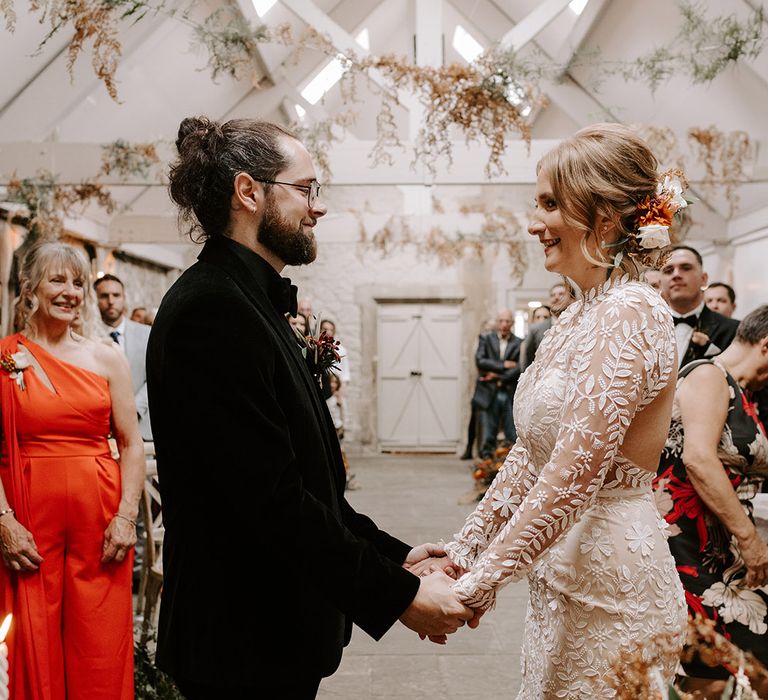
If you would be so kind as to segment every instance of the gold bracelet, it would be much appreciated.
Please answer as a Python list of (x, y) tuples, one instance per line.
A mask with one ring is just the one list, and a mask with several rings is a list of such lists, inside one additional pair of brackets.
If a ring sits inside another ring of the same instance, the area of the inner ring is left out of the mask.
[(114, 513), (115, 517), (120, 518), (127, 521), (128, 522), (135, 528), (136, 528), (137, 524), (135, 520), (130, 519), (130, 518), (119, 513)]

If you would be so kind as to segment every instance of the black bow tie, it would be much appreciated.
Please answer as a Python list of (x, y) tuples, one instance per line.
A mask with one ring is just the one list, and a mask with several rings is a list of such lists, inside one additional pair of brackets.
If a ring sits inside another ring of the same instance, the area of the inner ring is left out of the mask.
[(272, 282), (272, 293), (271, 295), (273, 303), (279, 312), (283, 314), (287, 313), (291, 316), (295, 317), (298, 313), (297, 306), (297, 296), (298, 288), (287, 278), (279, 277)]
[(681, 323), (686, 324), (695, 329), (698, 323), (698, 317), (695, 313), (687, 316), (681, 317), (673, 317), (674, 325), (676, 326)]

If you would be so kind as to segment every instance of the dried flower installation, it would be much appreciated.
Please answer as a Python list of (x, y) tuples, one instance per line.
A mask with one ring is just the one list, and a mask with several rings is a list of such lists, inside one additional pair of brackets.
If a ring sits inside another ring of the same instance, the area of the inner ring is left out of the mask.
[(705, 178), (703, 184), (705, 191), (712, 193), (717, 186), (721, 186), (729, 205), (729, 218), (737, 211), (739, 201), (738, 186), (748, 181), (745, 167), (756, 155), (755, 145), (747, 133), (742, 131), (722, 132), (713, 126), (707, 128), (690, 128), (687, 137), (697, 150), (698, 159), (705, 166)]
[(119, 139), (111, 143), (102, 146), (102, 165), (100, 174), (107, 175), (114, 173), (122, 178), (136, 177), (145, 178), (149, 176), (152, 169), (161, 163), (154, 143), (142, 143), (132, 144), (122, 139)]
[(81, 215), (89, 204), (94, 203), (109, 213), (113, 213), (117, 206), (111, 195), (103, 184), (92, 181), (88, 181), (74, 185), (61, 185), (50, 172), (41, 171), (33, 178), (20, 179), (12, 177), (7, 186), (7, 200), (24, 205), (28, 212), (26, 217), (14, 217), (22, 219), (32, 239), (43, 238), (54, 239), (59, 237), (64, 229), (64, 218)]

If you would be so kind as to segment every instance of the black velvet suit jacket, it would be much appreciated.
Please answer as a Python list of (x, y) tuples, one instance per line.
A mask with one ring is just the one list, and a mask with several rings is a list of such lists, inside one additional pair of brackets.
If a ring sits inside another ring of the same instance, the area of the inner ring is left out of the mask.
[[(481, 409), (487, 409), (491, 404), (498, 390), (504, 390), (513, 398), (516, 388), (520, 373), (519, 362), (521, 339), (511, 334), (508, 341), (504, 357), (501, 357), (499, 339), (496, 332), (485, 332), (480, 334), (476, 354), (476, 364), (479, 374), (472, 401), (475, 406)], [(482, 381), (481, 377), (489, 371), (499, 375), (499, 380)], [(519, 364), (513, 368), (504, 368), (504, 360), (513, 360)]]
[[(691, 362), (718, 354), (727, 348), (733, 340), (739, 324), (738, 320), (729, 318), (711, 310), (705, 304), (698, 319), (696, 330), (706, 334), (711, 342), (707, 345), (701, 346), (690, 342), (686, 351), (680, 361), (681, 368)], [(713, 344), (718, 349), (714, 354)]]
[(181, 276), (163, 299), (149, 340), (147, 366), (150, 412), (157, 455), (164, 524), (164, 583), (159, 622), (157, 664), (175, 677), (211, 685), (257, 686), (266, 673), (323, 677), (336, 671), (353, 622), (378, 640), (414, 599), (419, 579), (400, 567), (410, 547), (380, 530), (369, 518), (354, 511), (344, 498), (345, 471), (333, 423), (283, 313), (288, 309), (289, 284), (255, 253), (228, 239), (207, 241), (196, 264)]

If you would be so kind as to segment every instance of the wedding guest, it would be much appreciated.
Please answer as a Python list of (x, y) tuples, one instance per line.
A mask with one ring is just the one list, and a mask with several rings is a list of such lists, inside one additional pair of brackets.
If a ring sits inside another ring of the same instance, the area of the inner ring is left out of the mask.
[(736, 307), (736, 297), (734, 289), (728, 284), (721, 282), (710, 283), (704, 292), (704, 299), (705, 303), (709, 309), (729, 318), (732, 318)]
[(303, 315), (307, 319), (311, 319), (313, 316), (312, 302), (310, 298), (305, 296), (306, 297), (299, 298), (297, 304), (297, 309), (298, 313)]
[[(690, 616), (701, 615), (715, 622), (716, 629), (743, 650), (752, 652), (763, 664), (768, 664), (768, 592), (768, 547), (757, 532), (752, 514), (754, 498), (768, 475), (768, 440), (755, 412), (751, 393), (768, 384), (768, 305), (763, 305), (748, 315), (739, 325), (734, 341), (717, 358), (694, 361), (682, 369), (678, 380), (672, 422), (655, 485), (659, 511), (671, 527), (669, 542), (686, 594)], [(729, 674), (722, 667), (712, 668), (697, 658), (683, 665), (689, 678), (684, 679), (686, 692), (702, 691), (705, 697), (720, 697)], [(764, 698), (768, 687), (756, 690)]]
[[(483, 409), (474, 402), (474, 393), (470, 404), (470, 415), (467, 428), (467, 440), (465, 448), (460, 458), (462, 460), (469, 460), (473, 458), (473, 452), (478, 432), (478, 428), (482, 438), (482, 426), (480, 425), (481, 415)], [(490, 318), (483, 324), (481, 333), (495, 332), (496, 328), (496, 318)], [(480, 343), (480, 335), (477, 342)]]
[(106, 274), (96, 280), (93, 285), (102, 322), (102, 336), (106, 339), (111, 339), (124, 353), (130, 365), (134, 399), (142, 438), (146, 441), (152, 441), (152, 434), (147, 395), (145, 357), (150, 330), (145, 323), (138, 323), (125, 318), (125, 291), (123, 282), (115, 275)]
[(346, 490), (358, 490), (359, 488), (355, 475), (349, 472), (349, 464), (347, 456), (343, 446), (345, 417), (342, 384), (338, 375), (334, 372), (329, 372), (328, 378), (329, 388), (329, 395), (326, 401), (339, 442), (346, 476)]
[(549, 320), (552, 317), (551, 308), (547, 305), (544, 304), (532, 310), (531, 315), (531, 324), (534, 324)]
[(571, 292), (565, 283), (557, 283), (550, 288), (548, 305), (551, 311), (550, 318), (537, 323), (529, 328), (526, 338), (523, 340), (520, 352), (520, 372), (524, 371), (534, 360), (536, 352), (546, 333), (552, 326), (561, 313), (573, 299)]
[(648, 283), (651, 287), (655, 289), (661, 293), (661, 281), (662, 275), (660, 271), (656, 269), (648, 269), (643, 272), (643, 277), (644, 281)]
[[(453, 632), (474, 614), (459, 602), (446, 574), (420, 579), (405, 569), (440, 549), (433, 545), (410, 546), (386, 533), (345, 501), (343, 464), (339, 444), (315, 375), (309, 369), (310, 353), (303, 354), (285, 315), (296, 316), (296, 287), (280, 275), (286, 265), (311, 264), (318, 250), (313, 227), (326, 212), (310, 155), (303, 144), (281, 126), (242, 118), (219, 123), (200, 116), (182, 120), (177, 139), (178, 158), (170, 168), (170, 193), (195, 240), (205, 240), (197, 262), (176, 281), (161, 303), (148, 345), (148, 382), (164, 516), (164, 577), (157, 645), (157, 665), (173, 676), (187, 699), (315, 698), (321, 678), (335, 672), (354, 623), (377, 640), (398, 620), (421, 634)], [(243, 567), (257, 560), (265, 565), (261, 590)]]
[[(340, 342), (338, 349), (340, 360), (336, 373), (344, 386), (351, 381), (351, 375), (349, 366), (348, 351)], [(331, 319), (322, 319), (320, 326), (320, 332), (324, 331), (329, 335), (333, 337), (337, 340), (340, 340), (336, 335), (336, 325)]]
[(135, 307), (132, 311), (130, 316), (130, 320), (139, 323), (145, 323), (145, 319), (147, 314), (147, 309), (144, 307)]
[[(490, 488), (453, 541), (446, 545), (449, 561), (461, 574), (455, 586), (465, 604), (482, 612), (491, 609), (503, 586), (527, 576), (529, 596), (519, 699), (564, 698), (579, 700), (616, 697), (610, 672), (624, 651), (643, 639), (645, 653), (653, 657), (663, 686), (673, 680), (686, 626), (685, 598), (650, 489), (670, 423), (676, 375), (675, 340), (670, 310), (655, 290), (640, 280), (641, 268), (655, 264), (668, 235), (674, 212), (688, 204), (680, 195), (684, 185), (670, 174), (657, 175), (657, 158), (632, 130), (619, 124), (598, 124), (583, 129), (559, 144), (539, 161), (535, 210), (528, 229), (543, 245), (546, 269), (571, 279), (583, 294), (561, 314), (556, 331), (546, 335), (532, 364), (521, 378), (515, 399), (518, 439)], [(654, 643), (653, 632), (666, 632), (670, 639), (663, 647)]]
[(288, 319), (289, 323), (302, 337), (306, 337), (309, 332), (309, 323), (307, 317), (298, 311), (295, 316), (288, 315)]
[[(144, 453), (134, 403), (129, 369), (124, 356), (116, 347), (87, 339), (71, 330), (72, 323), (87, 307), (89, 264), (78, 250), (61, 242), (45, 242), (28, 250), (20, 271), (22, 331), (0, 341), (0, 409), (2, 413), (2, 461), (0, 465), (0, 599), (4, 611), (14, 613), (8, 641), (10, 697), (16, 700), (48, 698), (97, 698), (105, 700), (132, 700), (134, 692), (131, 578), (132, 552), (136, 539), (136, 519), (144, 478)], [(112, 458), (107, 438), (112, 432), (119, 448), (119, 463)]]
[(521, 339), (512, 334), (513, 316), (510, 310), (504, 309), (499, 311), (496, 318), (496, 331), (482, 333), (479, 338), (475, 359), (478, 377), (472, 402), (480, 410), (483, 438), (480, 455), (484, 459), (492, 458), (496, 449), (499, 424), (501, 422), (506, 440), (511, 444), (516, 438), (513, 415), (513, 402), (519, 376), (519, 355)]
[(679, 368), (694, 360), (715, 356), (728, 347), (736, 332), (738, 321), (726, 317), (708, 308), (705, 303), (703, 290), (707, 287), (708, 277), (703, 268), (703, 260), (698, 251), (690, 246), (679, 245), (673, 247), (669, 256), (661, 270), (662, 276), (662, 295), (670, 306), (675, 325), (675, 332), (678, 352)]

